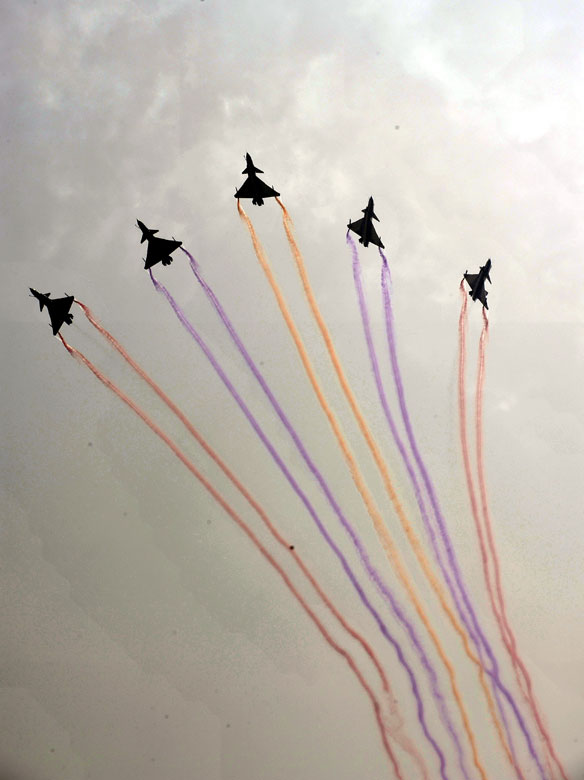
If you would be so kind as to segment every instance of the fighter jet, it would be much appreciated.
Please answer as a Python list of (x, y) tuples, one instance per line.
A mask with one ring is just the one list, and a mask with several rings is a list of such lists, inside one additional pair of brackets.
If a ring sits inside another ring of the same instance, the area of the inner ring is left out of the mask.
[(141, 243), (148, 241), (147, 255), (145, 261), (144, 269), (148, 269), (160, 261), (165, 266), (170, 264), (174, 260), (170, 256), (174, 251), (182, 245), (181, 241), (163, 239), (154, 235), (160, 231), (148, 229), (140, 220), (137, 220), (137, 226), (141, 229), (142, 233)]
[(29, 288), (32, 295), (39, 301), (40, 311), (46, 306), (50, 317), (53, 335), (57, 335), (61, 327), (65, 323), (71, 325), (74, 316), (69, 312), (74, 302), (74, 296), (67, 296), (62, 298), (54, 299), (50, 299), (50, 293), (42, 294), (32, 288)]
[(276, 197), (281, 194), (266, 184), (256, 176), (256, 173), (263, 173), (263, 171), (255, 167), (249, 153), (246, 153), (246, 168), (241, 172), (248, 175), (248, 177), (241, 187), (236, 192), (234, 197), (239, 198), (252, 198), (252, 204), (260, 206), (264, 204), (264, 198), (272, 197)]
[(367, 207), (361, 211), (366, 215), (357, 221), (348, 223), (347, 227), (359, 235), (359, 241), (366, 248), (370, 242), (382, 248), (383, 250), (384, 246), (373, 225), (372, 219), (379, 221), (373, 210), (374, 208), (374, 202), (372, 197), (370, 197)]
[(470, 286), (469, 296), (470, 295), (473, 301), (478, 298), (486, 309), (488, 309), (487, 298), (488, 294), (485, 289), (485, 281), (487, 280), (491, 283), (490, 275), (491, 265), (492, 267), (491, 259), (488, 259), (487, 263), (481, 267), (478, 274), (470, 274), (465, 271), (464, 278)]

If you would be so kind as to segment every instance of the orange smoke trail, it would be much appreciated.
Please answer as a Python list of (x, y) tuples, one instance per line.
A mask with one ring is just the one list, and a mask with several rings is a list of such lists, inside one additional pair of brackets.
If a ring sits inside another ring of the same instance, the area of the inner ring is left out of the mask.
[[(483, 395), (485, 371), (485, 357), (489, 323), (484, 307), (482, 310), (483, 324), (479, 345), (475, 416), (477, 468), (482, 514), (494, 571), (498, 606), (497, 611), (492, 601), (493, 610), (496, 615), (502, 639), (511, 657), (518, 684), (528, 702), (546, 746), (546, 750), (551, 756), (563, 778), (568, 780), (563, 767), (553, 747), (552, 740), (537, 706), (530, 676), (519, 654), (515, 637), (507, 618), (502, 586), (499, 561), (496, 549), (488, 504), (483, 453)], [(489, 594), (492, 600), (492, 588), (489, 584)]]
[(109, 331), (105, 329), (86, 305), (77, 299), (74, 301), (81, 307), (90, 323), (99, 331), (137, 373), (152, 389), (181, 422), (197, 442), (217, 465), (259, 516), (272, 535), (283, 548), (290, 553), (301, 570), (330, 611), (342, 626), (362, 647), (373, 663), (380, 677), (393, 719), (397, 720), (397, 726), (388, 728), (390, 735), (411, 757), (420, 769), (424, 778), (428, 780), (427, 769), (421, 755), (407, 736), (401, 732), (404, 725), (403, 719), (395, 703), (394, 695), (384, 670), (370, 645), (346, 620), (329, 599), (310, 570), (301, 557), (274, 525), (263, 508), (199, 432), (187, 417), (145, 371), (133, 359)]
[[(248, 228), (257, 257), (276, 297), (279, 307), (294, 341), (306, 372), (324, 412), (329, 422), (344, 456), (353, 480), (363, 500), (388, 559), (395, 569), (448, 672), (453, 694), (458, 706), (466, 732), (470, 742), (474, 762), (483, 780), (487, 780), (485, 771), (479, 758), (474, 735), (457, 685), (455, 671), (442, 646), (439, 639), (428, 618), (406, 570), (392, 538), (385, 526), (380, 513), (368, 489), (342, 430), (326, 398), (314, 371), (298, 330), (279, 287), (249, 218), (240, 206), (239, 199), (237, 205), (240, 216)], [(425, 557), (419, 541), (408, 522), (391, 484), (388, 479), (394, 505), (412, 545), (419, 553), (421, 557)], [(302, 273), (302, 280), (307, 297), (313, 295), (305, 273)], [(325, 340), (332, 350), (332, 344), (328, 331)], [(287, 213), (278, 197), (278, 201), (286, 217)], [(295, 257), (300, 256), (299, 251)]]
[[(389, 472), (378, 445), (360, 409), (356, 398), (351, 388), (333, 344), (332, 338), (320, 310), (310, 283), (303, 259), (292, 230), (292, 220), (281, 199), (275, 198), (283, 211), (283, 222), (288, 241), (301, 279), (305, 294), (326, 346), (342, 389), (377, 465), (386, 489), (418, 561), (452, 626), (462, 642), (467, 657), (477, 668), (481, 687), (485, 696), (490, 714), (502, 745), (511, 764), (521, 773), (516, 765), (504, 735), (491, 692), (487, 684), (482, 663), (470, 647), (467, 635), (450, 606), (441, 584), (434, 574), (413, 527), (409, 522), (393, 486)], [(475, 764), (479, 769), (477, 762), (478, 756), (473, 752)], [(474, 743), (467, 729), (467, 733), (474, 749)], [(455, 684), (451, 676), (451, 683)]]
[(385, 749), (396, 775), (400, 780), (404, 780), (386, 735), (381, 707), (372, 690), (363, 677), (349, 653), (336, 643), (325, 627), (297, 590), (284, 570), (255, 535), (251, 529), (173, 441), (153, 420), (112, 381), (98, 370), (96, 366), (82, 353), (67, 343), (63, 336), (59, 333), (59, 337), (67, 351), (75, 358), (82, 363), (107, 387), (111, 390), (170, 448), (173, 453), (197, 479), (214, 499), (248, 537), (264, 557), (276, 570), (292, 594), (313, 621), (322, 635), (332, 648), (345, 659), (371, 700)]

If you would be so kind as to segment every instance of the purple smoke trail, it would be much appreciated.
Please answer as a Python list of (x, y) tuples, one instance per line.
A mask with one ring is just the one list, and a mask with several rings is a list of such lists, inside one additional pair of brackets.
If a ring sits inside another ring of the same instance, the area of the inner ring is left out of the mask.
[[(394, 424), (383, 387), (378, 364), (370, 334), (369, 321), (361, 278), (361, 270), (356, 245), (351, 241), (353, 252), (353, 269), (369, 351), (376, 379), (377, 388), (388, 423), (408, 472), (425, 527), (429, 535), (434, 554), (460, 617), (466, 629), (477, 649), (482, 666), (486, 669), (481, 645), (477, 641), (475, 634), (469, 625), (448, 571), (444, 564), (433, 526), (430, 522), (417, 478), (410, 459)], [(402, 380), (398, 362), (393, 329), (393, 319), (389, 291), (391, 279), (388, 263), (382, 250), (379, 250), (383, 260), (382, 269), (382, 286), (387, 335), (393, 375), (402, 418), (413, 454), (421, 474), (435, 514), (440, 511), (431, 481), (418, 449), (406, 404)], [(503, 708), (500, 701), (497, 686), (493, 685), (494, 693), (516, 770), (518, 766), (511, 735)], [(477, 625), (476, 615), (462, 581), (458, 567), (454, 571), (457, 584), (467, 607), (474, 614), (473, 623)], [(441, 539), (445, 547), (452, 567), (452, 558), (456, 562), (451, 542), (444, 523), (439, 524)]]
[(505, 715), (498, 696), (497, 689), (501, 692), (511, 708), (527, 743), (530, 754), (537, 765), (541, 777), (545, 780), (545, 773), (537, 755), (525, 723), (512, 696), (501, 680), (498, 664), (488, 640), (482, 630), (463, 581), (462, 575), (445, 521), (441, 511), (433, 485), (418, 448), (405, 400), (405, 394), (397, 357), (393, 324), (393, 316), (389, 291), (390, 274), (387, 259), (380, 248), (382, 263), (382, 285), (387, 337), (393, 375), (402, 417), (410, 445), (423, 480), (439, 529), (442, 542), (445, 548), (450, 567), (454, 575), (457, 587), (470, 616), (476, 634), (471, 629), (458, 599), (450, 578), (440, 562), (440, 565), (460, 616), (482, 660), (481, 644), (491, 663), (491, 669), (484, 669), (495, 684), (494, 691), (512, 753), (517, 767), (513, 744)]
[[(330, 536), (311, 503), (265, 434), (262, 428), (237, 391), (202, 338), (187, 318), (167, 289), (155, 279), (151, 269), (149, 269), (151, 279), (157, 291), (164, 295), (182, 324), (199, 346), (258, 436), (315, 522), (321, 534), (339, 561), (342, 567), (358, 594), (361, 601), (373, 617), (383, 635), (393, 647), (400, 663), (409, 677), (411, 688), (416, 700), (418, 720), (426, 737), (438, 757), (440, 764), (440, 773), (443, 780), (448, 780), (446, 773), (446, 761), (443, 753), (427, 728), (423, 703), (414, 674), (404, 655), (401, 647), (389, 630), (367, 597), (343, 553)], [(343, 518), (344, 527), (350, 535), (370, 576), (377, 585), (387, 590), (395, 613), (403, 624), (414, 632), (413, 628), (401, 611), (389, 589), (385, 587), (369, 560), (367, 553), (352, 527), (344, 517), (339, 507), (338, 511)], [(288, 420), (285, 426), (295, 440), (300, 440)], [(198, 275), (197, 264), (192, 257), (192, 269)], [(317, 470), (313, 463), (312, 471), (316, 474)], [(183, 250), (190, 258), (191, 254)]]
[[(346, 239), (352, 249), (353, 263), (353, 276), (358, 298), (361, 317), (372, 370), (380, 401), (393, 438), (397, 446), (412, 483), (418, 506), (424, 520), (425, 527), (429, 532), (434, 553), (439, 557), (439, 553), (434, 532), (429, 523), (425, 505), (416, 476), (409, 458), (392, 416), (384, 389), (376, 353), (372, 338), (369, 314), (363, 289), (361, 268), (357, 248), (348, 231)], [(455, 743), (460, 767), (462, 771), (466, 775), (461, 744), (450, 720), (446, 714), (446, 725)]]
[[(361, 267), (357, 247), (347, 231), (347, 242), (351, 246), (353, 261), (353, 274), (370, 361), (379, 398), (393, 438), (409, 476), (425, 528), (429, 536), (432, 548), (442, 574), (455, 603), (458, 612), (466, 628), (478, 650), (481, 663), (484, 669), (484, 663), (481, 649), (467, 623), (447, 568), (445, 567), (434, 529), (430, 521), (418, 479), (407, 451), (397, 429), (389, 406), (380, 371), (377, 356), (372, 337), (369, 314), (363, 288)], [(396, 384), (401, 410), (410, 442), (411, 425), (405, 404), (405, 397), (397, 363), (395, 349), (392, 352), (392, 366), (394, 370), (394, 377), (398, 377)], [(512, 762), (520, 774), (506, 718), (495, 686), (494, 691), (498, 707), (502, 717), (507, 740), (510, 746)], [(391, 280), (386, 260), (383, 266), (382, 281), (385, 302), (389, 301), (388, 286)], [(427, 477), (427, 472), (421, 462), (417, 448), (413, 448), (418, 465)], [(385, 304), (386, 321), (391, 320), (391, 310)], [(445, 545), (450, 542), (449, 538), (442, 533), (442, 540)], [(392, 338), (390, 346), (395, 346)], [(386, 258), (380, 250), (382, 257)]]

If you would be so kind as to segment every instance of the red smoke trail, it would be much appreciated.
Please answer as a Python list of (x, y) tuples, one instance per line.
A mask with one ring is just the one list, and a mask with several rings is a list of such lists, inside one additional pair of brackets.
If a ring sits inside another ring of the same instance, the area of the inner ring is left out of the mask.
[(482, 308), (483, 326), (479, 343), (479, 349), (475, 413), (477, 469), (483, 519), (494, 571), (499, 610), (496, 614), (502, 639), (511, 657), (518, 684), (528, 702), (546, 746), (563, 778), (568, 780), (563, 767), (554, 749), (550, 735), (544, 723), (536, 702), (530, 676), (519, 654), (515, 637), (507, 618), (502, 586), (499, 561), (496, 549), (488, 504), (483, 453), (483, 395), (485, 371), (485, 356), (489, 324), (485, 309)]
[[(387, 738), (381, 707), (377, 699), (348, 652), (338, 645), (295, 587), (284, 570), (263, 545), (243, 519), (237, 514), (222, 496), (198, 470), (192, 462), (157, 424), (114, 383), (97, 369), (85, 355), (68, 344), (59, 332), (59, 337), (69, 353), (88, 368), (107, 387), (111, 390), (143, 420), (146, 424), (171, 450), (175, 455), (199, 481), (215, 500), (248, 537), (264, 557), (277, 571), (289, 590), (313, 621), (322, 635), (332, 648), (345, 659), (372, 702), (384, 747), (393, 767), (395, 774), (400, 780), (404, 779)], [(84, 305), (78, 302), (89, 317), (91, 313)], [(105, 337), (118, 344), (109, 334)], [(285, 546), (290, 550), (290, 545), (282, 539)]]
[(466, 419), (465, 368), (466, 360), (466, 334), (467, 300), (466, 291), (464, 287), (464, 280), (461, 280), (460, 289), (462, 297), (462, 305), (459, 320), (459, 354), (458, 377), (459, 423), (461, 445), (468, 493), (476, 531), (479, 539), (482, 565), (491, 603), (498, 623), (500, 618), (494, 599), (489, 570), (489, 564), (480, 517), (469, 452)]
[[(358, 641), (375, 666), (380, 677), (385, 694), (390, 705), (392, 717), (399, 721), (395, 731), (402, 729), (404, 722), (395, 704), (395, 697), (384, 670), (375, 653), (363, 636), (353, 629), (324, 592), (313, 574), (291, 544), (284, 539), (265, 511), (185, 415), (167, 395), (128, 353), (109, 331), (99, 322), (88, 306), (76, 299), (75, 302), (81, 307), (90, 323), (99, 331), (137, 373), (153, 390), (181, 422), (198, 443), (218, 466), (260, 517), (272, 535), (284, 550), (290, 553), (297, 564), (330, 611), (348, 633)], [(427, 771), (422, 758), (409, 739), (403, 734), (396, 734), (388, 727), (390, 734), (405, 751), (409, 753), (420, 768), (424, 777), (427, 780)]]
[[(476, 532), (479, 540), (482, 567), (490, 603), (503, 641), (513, 660), (513, 653), (510, 649), (501, 614), (493, 588), (489, 564), (489, 560), (473, 476), (468, 445), (468, 439), (466, 421), (466, 400), (465, 383), (466, 347), (467, 296), (463, 279), (460, 284), (462, 303), (459, 321), (459, 358), (458, 373), (459, 419), (461, 445), (468, 493)], [(484, 346), (488, 329), (488, 322), (485, 315), (483, 330), (481, 336), (482, 364), (479, 356), (479, 374), (477, 378), (477, 414), (475, 422), (480, 423), (477, 427), (477, 438), (482, 432), (482, 386), (484, 374)], [(514, 663), (515, 675), (521, 691), (525, 694)], [(482, 457), (482, 442), (481, 444), (481, 459)], [(479, 471), (484, 472), (480, 466)]]

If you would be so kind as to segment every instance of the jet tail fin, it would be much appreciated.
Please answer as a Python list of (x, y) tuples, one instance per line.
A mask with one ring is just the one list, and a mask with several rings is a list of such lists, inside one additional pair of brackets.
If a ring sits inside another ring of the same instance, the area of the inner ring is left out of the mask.
[(29, 289), (31, 293), (31, 297), (35, 297), (39, 303), (40, 311), (43, 311), (44, 306), (47, 305), (47, 300), (50, 296), (50, 292), (42, 294), (30, 287)]
[(160, 232), (156, 229), (152, 230), (147, 228), (144, 223), (137, 219), (137, 225), (142, 232), (142, 235), (140, 243), (143, 243), (144, 241), (152, 239), (156, 233)]
[(246, 153), (246, 168), (242, 172), (242, 174), (263, 173), (263, 171), (255, 166), (249, 153)]

